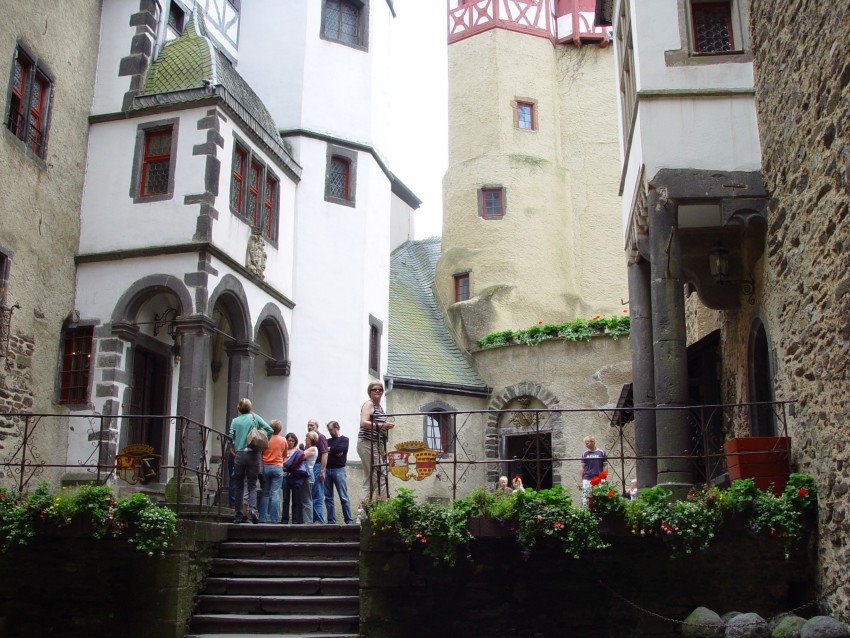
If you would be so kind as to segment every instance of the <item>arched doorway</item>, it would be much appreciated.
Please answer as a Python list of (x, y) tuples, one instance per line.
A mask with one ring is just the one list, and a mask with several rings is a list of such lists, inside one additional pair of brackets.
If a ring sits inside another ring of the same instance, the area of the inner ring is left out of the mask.
[[(754, 403), (771, 402), (775, 401), (771, 369), (769, 342), (766, 330), (762, 321), (756, 318), (751, 326), (748, 353), (749, 388), (750, 401)], [(752, 405), (750, 413), (751, 421), (751, 436), (776, 436), (776, 419), (773, 405)]]

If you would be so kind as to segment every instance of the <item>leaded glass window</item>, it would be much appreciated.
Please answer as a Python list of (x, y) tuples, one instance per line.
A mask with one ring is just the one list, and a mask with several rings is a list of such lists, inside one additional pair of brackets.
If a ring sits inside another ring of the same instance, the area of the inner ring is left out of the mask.
[(328, 179), (328, 195), (332, 197), (345, 200), (349, 200), (349, 176), (350, 166), (347, 160), (337, 157), (333, 157), (330, 164)]
[(496, 219), (504, 216), (504, 200), (502, 188), (486, 188), (481, 190), (481, 214), (486, 219)]
[(169, 193), (169, 185), (171, 157), (172, 130), (169, 128), (149, 131), (145, 132), (145, 142), (141, 181), (140, 195), (144, 196), (165, 194)]
[(534, 108), (533, 104), (525, 102), (518, 102), (516, 107), (517, 111), (517, 127), (526, 130), (534, 130)]
[(731, 8), (731, 2), (722, 2), (702, 3), (694, 2), (692, 6), (695, 51), (702, 53), (722, 53), (734, 50)]
[(91, 363), (93, 327), (80, 327), (66, 330), (64, 336), (64, 348), (60, 384), (60, 404), (80, 404), (88, 402), (88, 385)]
[(325, 7), (323, 29), (323, 35), (330, 39), (354, 46), (362, 45), (361, 36), (361, 7), (347, 0), (325, 0)]

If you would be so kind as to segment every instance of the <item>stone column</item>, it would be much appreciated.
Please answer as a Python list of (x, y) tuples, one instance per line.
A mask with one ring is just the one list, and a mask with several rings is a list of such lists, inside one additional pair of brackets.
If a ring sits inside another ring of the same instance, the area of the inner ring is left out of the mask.
[[(196, 424), (205, 424), (207, 380), (210, 366), (210, 340), (216, 325), (211, 319), (202, 315), (194, 315), (176, 320), (175, 324), (181, 339), (180, 346), (180, 365), (177, 402), (177, 414), (190, 420)], [(202, 444), (201, 434), (197, 426), (189, 422), (183, 444), (183, 460), (190, 469), (198, 468), (204, 451)], [(183, 423), (178, 422), (177, 426), (175, 454), (180, 454), (180, 433)], [(181, 463), (178, 455), (175, 459), (175, 464)]]
[(657, 461), (655, 457), (657, 452), (655, 413), (653, 409), (655, 405), (652, 310), (650, 279), (650, 264), (637, 253), (629, 258), (628, 273), (629, 305), (631, 326), (630, 333), (630, 340), (632, 359), (632, 386), (634, 407), (636, 455), (647, 458), (637, 459), (636, 468), (638, 486), (642, 488), (655, 485), (657, 477)]
[(227, 425), (237, 414), (236, 407), (239, 400), (244, 397), (252, 400), (255, 358), (259, 352), (259, 346), (252, 342), (232, 342), (224, 347), (228, 357), (227, 405), (226, 407)]
[(684, 458), (662, 458), (689, 455), (691, 446), (686, 410), (667, 409), (685, 406), (688, 398), (685, 322), (683, 285), (681, 273), (681, 250), (677, 216), (677, 204), (668, 198), (664, 188), (650, 190), (648, 203), (649, 215), (649, 237), (651, 269), (651, 295), (655, 398), (658, 409), (655, 416), (658, 462), (657, 483), (674, 489), (689, 486), (692, 482), (689, 459)]

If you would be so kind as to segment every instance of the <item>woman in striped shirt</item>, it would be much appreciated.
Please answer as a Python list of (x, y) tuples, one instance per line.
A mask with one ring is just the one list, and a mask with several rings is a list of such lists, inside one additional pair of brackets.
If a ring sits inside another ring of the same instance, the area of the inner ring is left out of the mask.
[(361, 491), (361, 502), (369, 502), (376, 490), (380, 494), (380, 484), (386, 474), (385, 468), (375, 467), (386, 461), (387, 431), (394, 427), (394, 423), (388, 420), (385, 412), (380, 403), (384, 392), (384, 388), (382, 383), (376, 381), (371, 383), (366, 387), (369, 398), (361, 407), (360, 418), (360, 427), (357, 445), (357, 451), (363, 465), (364, 476)]

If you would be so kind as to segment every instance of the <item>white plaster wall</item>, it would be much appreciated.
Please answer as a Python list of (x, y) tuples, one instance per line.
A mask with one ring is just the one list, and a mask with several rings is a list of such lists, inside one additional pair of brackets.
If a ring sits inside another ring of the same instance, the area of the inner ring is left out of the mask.
[[(199, 209), (198, 205), (183, 205), (185, 195), (203, 193), (206, 157), (192, 155), (193, 146), (206, 141), (206, 131), (197, 130), (197, 120), (205, 116), (206, 109), (193, 109), (96, 124), (90, 129), (86, 175), (81, 211), (80, 253), (88, 253), (191, 242), (195, 232)], [(173, 197), (167, 200), (149, 203), (133, 203), (130, 191), (137, 126), (145, 122), (174, 118), (179, 118), (177, 151)]]
[(632, 25), (634, 42), (637, 90), (684, 89), (694, 89), (709, 88), (720, 89), (753, 88), (753, 62), (718, 64), (697, 64), (682, 66), (666, 66), (664, 52), (678, 50), (682, 47), (677, 0), (639, 0), (630, 3), (633, 19)]
[(128, 76), (118, 77), (119, 65), (122, 58), (130, 54), (132, 39), (136, 32), (136, 27), (129, 26), (130, 16), (139, 10), (138, 0), (111, 0), (100, 3), (101, 9), (100, 44), (98, 57), (96, 81), (92, 109), (92, 114), (99, 114), (117, 112), (121, 110), (124, 93), (129, 89), (130, 80)]
[[(240, 61), (238, 69), (264, 101), (279, 127), (284, 130), (302, 128), (380, 147), (385, 145), (389, 119), (389, 31), (392, 19), (386, 1), (371, 0), (368, 52), (320, 38), (322, 3), (314, 0), (292, 0), (286, 3), (263, 3), (262, 7), (248, 4), (243, 8), (240, 38)], [(268, 60), (286, 61), (269, 74)]]
[(391, 192), (387, 178), (370, 155), (360, 152), (357, 160), (356, 208), (324, 202), (324, 171), (327, 145), (316, 140), (304, 139), (300, 141), (302, 164), (308, 168), (299, 186), (297, 198), (295, 301), (291, 345), (292, 372), (289, 383), (288, 429), (303, 434), (308, 418), (315, 417), (323, 424), (332, 419), (340, 422), (343, 434), (356, 439), (360, 407), (366, 399), (366, 385), (372, 379), (368, 372), (369, 313), (383, 322), (381, 371), (386, 370), (390, 237)]
[(405, 242), (414, 239), (414, 224), (413, 209), (397, 196), (391, 195), (391, 240), (390, 245), (392, 251)]
[(233, 162), (234, 130), (238, 135), (243, 145), (247, 145), (255, 156), (278, 178), (280, 191), (277, 245), (264, 241), (267, 258), (264, 275), (266, 282), (291, 299), (293, 291), (293, 265), (296, 184), (279, 166), (272, 162), (269, 155), (247, 135), (234, 125), (233, 120), (229, 116), (227, 122), (221, 122), (221, 134), (224, 139), (224, 147), (217, 152), (221, 162), (219, 185), (219, 194), (214, 205), (219, 214), (212, 227), (212, 243), (241, 264), (246, 264), (247, 246), (251, 231), (250, 225), (244, 220), (231, 212), (230, 203), (231, 179)]

